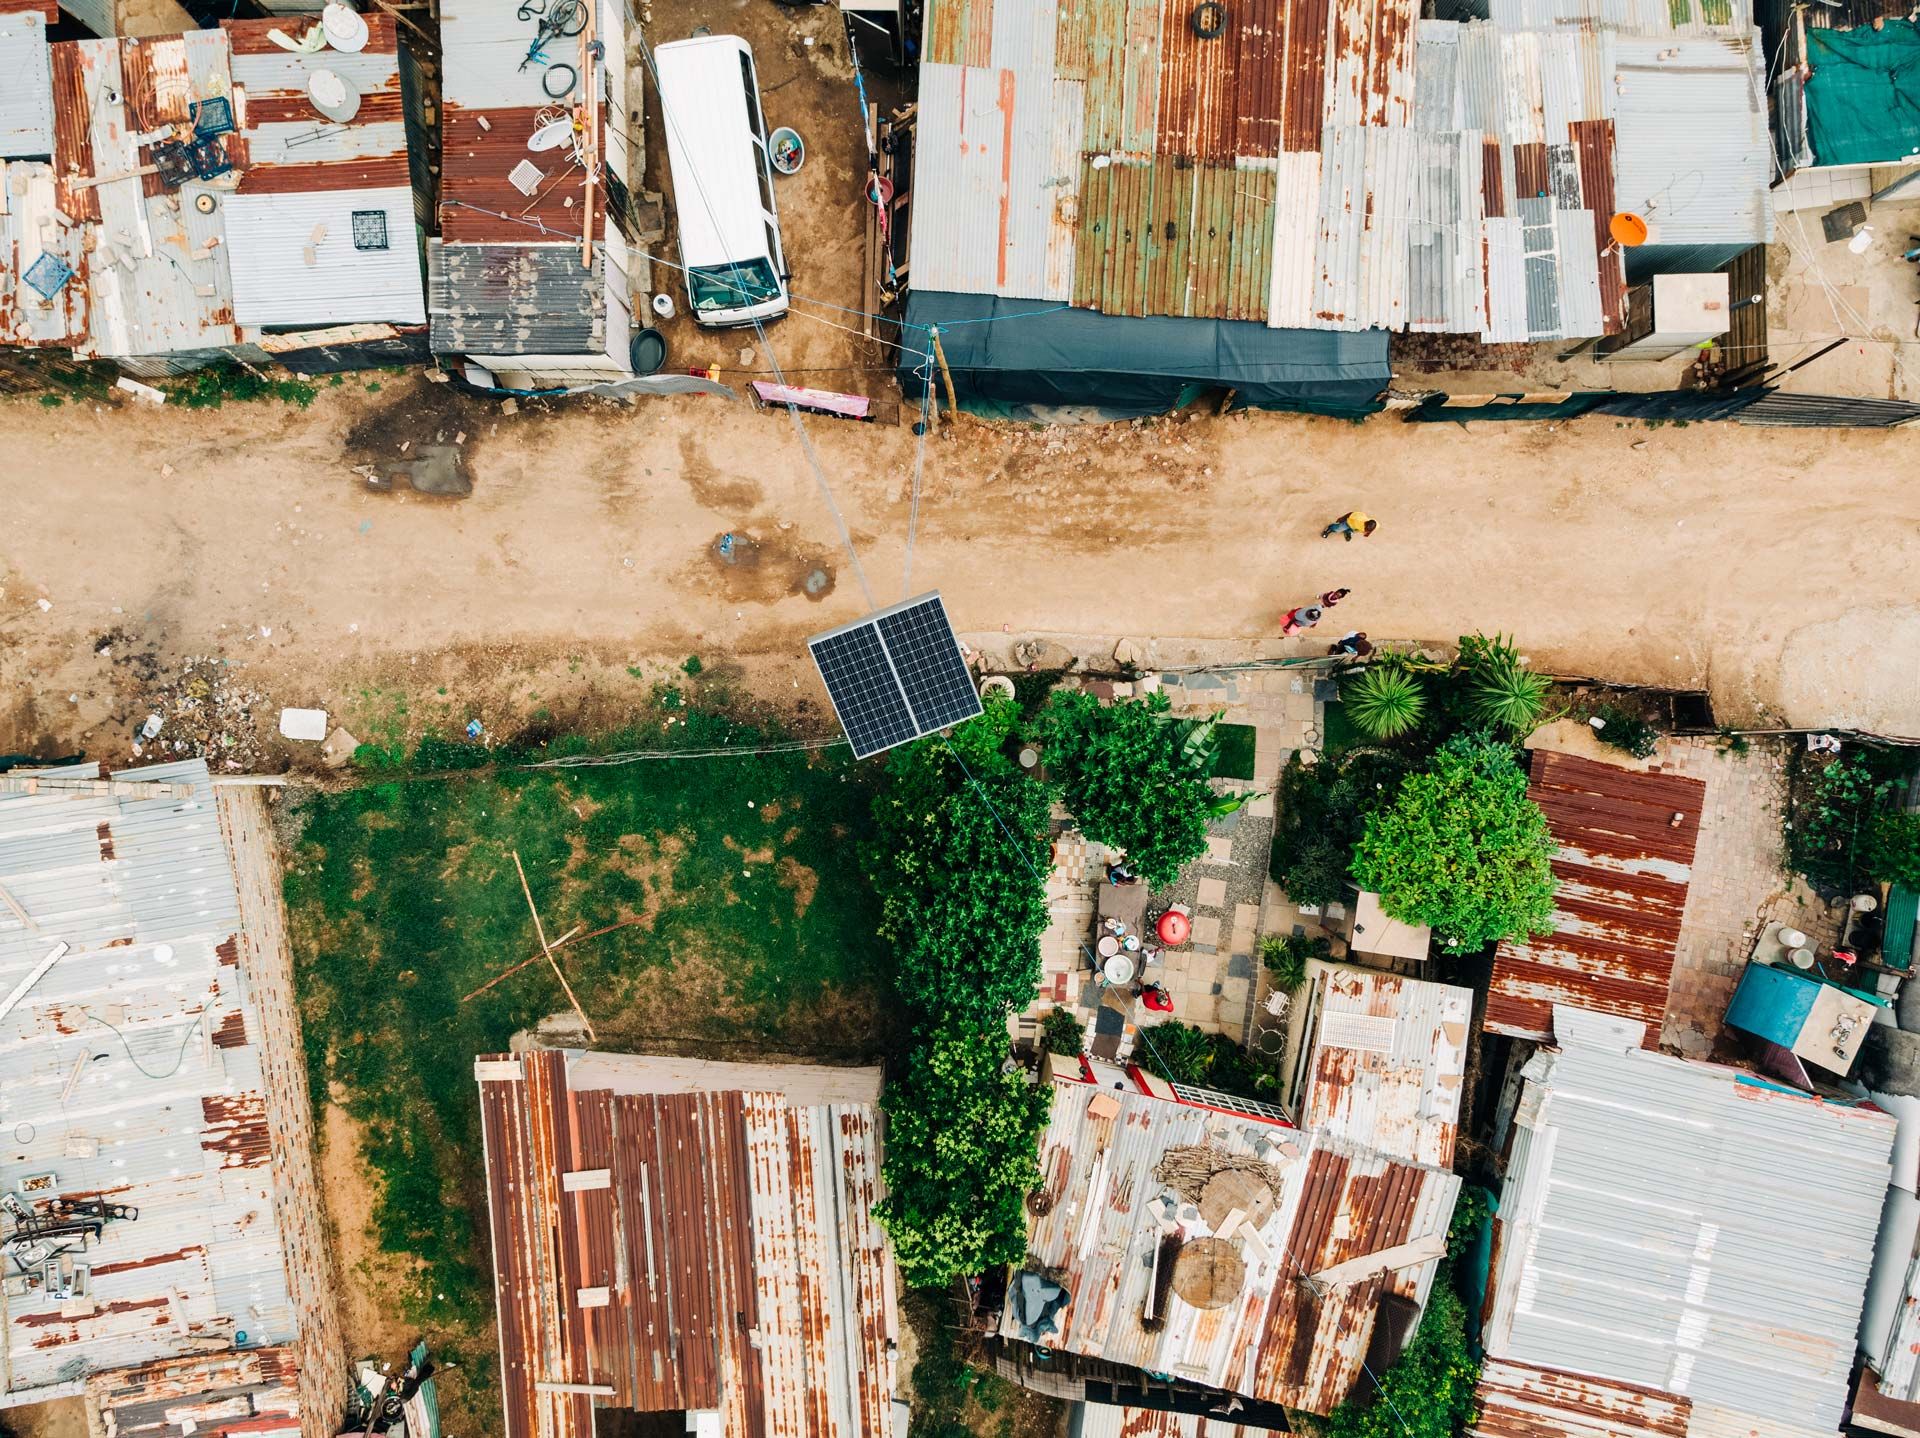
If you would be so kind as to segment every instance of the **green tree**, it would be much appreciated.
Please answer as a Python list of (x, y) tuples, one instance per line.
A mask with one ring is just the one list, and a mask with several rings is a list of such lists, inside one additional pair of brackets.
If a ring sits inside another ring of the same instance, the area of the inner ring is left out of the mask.
[(1507, 936), (1550, 933), (1555, 887), (1549, 861), (1555, 849), (1544, 815), (1526, 794), (1526, 777), (1510, 746), (1481, 733), (1465, 733), (1448, 740), (1434, 755), (1429, 769), (1405, 778), (1391, 807), (1370, 815), (1355, 853), (1354, 874), (1360, 886), (1380, 892), (1383, 910), (1394, 919), (1431, 926), (1444, 949), (1454, 953), (1472, 952)]
[(1170, 1020), (1141, 1030), (1133, 1060), (1145, 1069), (1170, 1081), (1257, 1099), (1270, 1098), (1277, 1087), (1277, 1074), (1258, 1066), (1238, 1043), (1223, 1034), (1206, 1032), (1183, 1022)]
[(1468, 1345), (1466, 1306), (1453, 1287), (1448, 1266), (1443, 1265), (1433, 1284), (1428, 1303), (1415, 1336), (1398, 1360), (1379, 1377), (1377, 1391), (1364, 1375), (1354, 1395), (1331, 1414), (1325, 1429), (1329, 1438), (1452, 1438), (1465, 1430), (1478, 1417), (1473, 1399), (1481, 1370)]
[(1069, 1058), (1080, 1056), (1084, 1051), (1085, 1039), (1084, 1025), (1071, 1009), (1062, 1005), (1057, 1005), (1049, 1011), (1041, 1026), (1043, 1045), (1049, 1052)]
[(922, 1036), (881, 1098), (888, 1122), (884, 1176), (889, 1192), (875, 1210), (892, 1239), (901, 1272), (911, 1286), (944, 1285), (994, 1264), (1018, 1261), (1025, 1254), (1027, 1226), (1024, 1198), (1041, 1183), (1036, 1144), (1046, 1121), (1051, 1095), (1022, 1068), (1003, 1073), (1004, 1034), (991, 1034), (963, 1022), (949, 1021)]
[(1164, 694), (1106, 704), (1083, 690), (1056, 690), (1039, 714), (1036, 728), (1046, 746), (1047, 767), (1061, 785), (1063, 799), (1089, 840), (1125, 849), (1131, 867), (1152, 887), (1173, 883), (1183, 866), (1204, 852), (1208, 815), (1217, 798), (1207, 783), (1216, 751), (1212, 740), (1213, 721), (1174, 723), (1164, 718), (1170, 706)]
[(932, 1019), (964, 1019), (984, 1032), (1030, 1001), (1037, 989), (1041, 966), (1039, 938), (1049, 924), (1044, 878), (1049, 866), (1049, 800), (1044, 789), (1000, 751), (1019, 723), (1019, 709), (1011, 701), (994, 700), (947, 743), (930, 739), (892, 751), (873, 810), (877, 832), (867, 863), (882, 904), (881, 934), (895, 947), (897, 988), (905, 1001)]
[(1550, 686), (1547, 677), (1527, 670), (1513, 643), (1505, 635), (1461, 637), (1457, 667), (1465, 678), (1469, 713), (1476, 722), (1524, 737), (1540, 724)]
[(1911, 889), (1920, 889), (1920, 813), (1884, 813), (1877, 816), (1869, 826), (1863, 856), (1863, 866), (1869, 877), (1877, 881), (1895, 883)]
[(1789, 866), (1825, 895), (1837, 895), (1853, 889), (1869, 873), (1873, 860), (1891, 861), (1892, 851), (1882, 849), (1876, 816), (1895, 787), (1895, 780), (1868, 750), (1859, 749), (1818, 765), (1808, 756), (1799, 756), (1787, 825), (1787, 853)]
[(1275, 835), (1270, 862), (1270, 874), (1296, 905), (1322, 906), (1343, 899), (1354, 853), (1368, 814), (1391, 803), (1410, 762), (1400, 755), (1369, 748), (1351, 750), (1337, 758), (1325, 757), (1309, 766), (1294, 755), (1282, 773), (1277, 794)]

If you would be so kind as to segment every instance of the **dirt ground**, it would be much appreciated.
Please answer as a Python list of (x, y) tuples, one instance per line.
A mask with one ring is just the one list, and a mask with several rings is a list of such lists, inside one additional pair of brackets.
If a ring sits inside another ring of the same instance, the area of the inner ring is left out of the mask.
[[(961, 630), (996, 645), (1024, 633), (1195, 640), (1196, 652), (1308, 653), (1311, 639), (1272, 640), (1277, 612), (1336, 584), (1353, 588), (1340, 619), (1381, 639), (1444, 639), (1475, 629), (1513, 632), (1539, 666), (1611, 678), (1712, 688), (1722, 720), (1776, 720), (1920, 735), (1920, 492), (1910, 482), (1911, 437), (1900, 432), (1807, 432), (1712, 425), (1652, 429), (1599, 417), (1552, 425), (1361, 425), (1286, 415), (1039, 431), (979, 426), (927, 443), (910, 582), (904, 582), (916, 443), (908, 429), (819, 420), (806, 426), (879, 604), (937, 586)], [(152, 683), (197, 655), (229, 660), (269, 732), (280, 705), (322, 706), (352, 725), (480, 720), (496, 735), (539, 715), (555, 724), (615, 722), (691, 653), (743, 692), (820, 705), (803, 639), (867, 607), (820, 488), (788, 420), (702, 397), (474, 414), (466, 500), (371, 492), (345, 459), (345, 436), (421, 382), (390, 377), (378, 395), (357, 384), (324, 391), (309, 411), (266, 402), (197, 413), (0, 402), (8, 522), (0, 530), (0, 752), (86, 749), (121, 760)], [(1358, 546), (1316, 537), (1325, 521), (1356, 504), (1383, 522)], [(715, 546), (730, 531), (738, 547), (730, 564)]]

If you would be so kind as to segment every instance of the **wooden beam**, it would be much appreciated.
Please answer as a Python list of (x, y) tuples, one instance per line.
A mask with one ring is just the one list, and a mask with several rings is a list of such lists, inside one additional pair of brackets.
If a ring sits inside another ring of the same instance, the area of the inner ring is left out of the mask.
[(5, 887), (0, 884), (0, 900), (16, 919), (29, 930), (38, 931), (39, 926)]
[(10, 1014), (48, 971), (64, 956), (69, 952), (69, 945), (63, 941), (56, 944), (52, 949), (0, 1003), (0, 1021)]
[(590, 1041), (597, 1042), (597, 1036), (590, 1021), (578, 1001), (571, 986), (554, 957), (546, 939), (543, 922), (532, 897), (520, 857), (515, 849), (512, 856), (524, 895), (531, 911), (543, 953), (582, 1024)]
[(1346, 1286), (1361, 1282), (1376, 1275), (1423, 1263), (1443, 1256), (1446, 1250), (1445, 1234), (1436, 1234), (1413, 1240), (1373, 1253), (1335, 1264), (1312, 1275), (1313, 1281), (1332, 1287)]
[(537, 1393), (545, 1394), (614, 1397), (616, 1391), (612, 1385), (584, 1383), (536, 1381), (534, 1388)]
[(115, 797), (135, 799), (190, 798), (195, 794), (192, 784), (152, 781), (74, 778), (45, 774), (9, 774), (0, 774), (0, 794), (61, 794), (76, 797)]

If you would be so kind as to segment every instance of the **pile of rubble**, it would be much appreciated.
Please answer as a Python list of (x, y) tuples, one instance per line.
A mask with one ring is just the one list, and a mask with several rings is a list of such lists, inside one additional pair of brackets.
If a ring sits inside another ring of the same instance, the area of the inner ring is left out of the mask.
[(164, 676), (144, 696), (133, 722), (133, 754), (152, 763), (201, 756), (214, 771), (251, 772), (261, 767), (265, 753), (262, 733), (255, 717), (256, 706), (271, 714), (269, 696), (241, 685), (235, 664), (215, 657), (189, 657), (175, 674)]

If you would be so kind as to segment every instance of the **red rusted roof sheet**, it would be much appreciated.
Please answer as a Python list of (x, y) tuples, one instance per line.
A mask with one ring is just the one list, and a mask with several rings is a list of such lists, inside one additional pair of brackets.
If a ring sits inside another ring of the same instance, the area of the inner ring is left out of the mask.
[[(244, 1434), (254, 1438), (298, 1438), (302, 1430), (298, 1387), (298, 1366), (291, 1346), (275, 1346), (177, 1358), (97, 1374), (86, 1381), (88, 1405), (100, 1415), (107, 1433), (126, 1438), (188, 1438), (196, 1433), (211, 1438)], [(338, 1415), (327, 1415), (324, 1421), (332, 1424)]]
[(1608, 334), (1619, 333), (1624, 326), (1625, 277), (1621, 248), (1611, 239), (1610, 222), (1615, 210), (1614, 156), (1615, 152), (1614, 120), (1608, 119), (1570, 121), (1568, 128), (1576, 153), (1583, 202), (1592, 214), (1595, 229), (1602, 317)]
[(1476, 1396), (1479, 1418), (1467, 1429), (1471, 1438), (1685, 1438), (1692, 1407), (1689, 1398), (1632, 1384), (1554, 1370), (1511, 1361), (1490, 1359), (1484, 1366)]
[(871, 1104), (801, 1102), (779, 1093), (725, 1089), (653, 1092), (615, 1057), (536, 1051), (481, 1061), (479, 1075), (500, 1331), (506, 1438), (584, 1438), (592, 1433), (594, 1404), (645, 1412), (718, 1411), (726, 1434), (751, 1438), (884, 1438), (892, 1432), (893, 1345), (897, 1335), (891, 1255), (871, 1215), (879, 1164), (878, 1119)]
[(1496, 1032), (1536, 1040), (1551, 1038), (1551, 1006), (1561, 1004), (1644, 1022), (1647, 1047), (1657, 1047), (1701, 821), (1706, 786), (1698, 779), (1652, 771), (1638, 771), (1541, 749), (1533, 752), (1528, 795), (1543, 808), (1559, 850), (1552, 864), (1557, 886), (1554, 933), (1536, 940), (1502, 942), (1496, 956), (1484, 1027)]
[(1157, 155), (1231, 166), (1238, 155), (1269, 155), (1278, 147), (1283, 76), (1278, 62), (1285, 38), (1287, 6), (1280, 0), (1250, 0), (1226, 8), (1220, 34), (1206, 39), (1194, 33), (1192, 6), (1172, 4), (1162, 10), (1159, 43), (1160, 61), (1156, 151)]
[[(529, 153), (527, 146), (540, 112), (533, 109), (488, 109), (483, 113), (489, 129), (482, 129), (479, 114), (448, 103), (443, 120), (443, 180), (440, 213), (442, 239), (448, 244), (489, 242), (519, 244), (580, 241), (584, 214), (596, 241), (601, 237), (606, 185), (596, 184), (588, 206), (584, 172), (576, 165), (564, 165), (555, 152)], [(523, 160), (548, 173), (531, 199), (508, 180), (508, 174)], [(605, 147), (604, 110), (600, 120), (600, 146)]]

